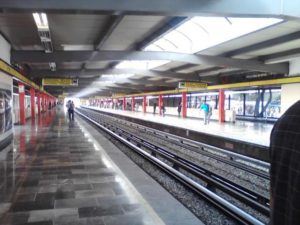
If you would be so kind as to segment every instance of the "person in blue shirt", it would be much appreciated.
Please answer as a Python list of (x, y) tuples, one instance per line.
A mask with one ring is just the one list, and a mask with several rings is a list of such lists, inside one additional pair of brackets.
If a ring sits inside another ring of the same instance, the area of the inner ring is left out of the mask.
[(209, 124), (210, 116), (210, 106), (205, 102), (203, 102), (200, 107), (201, 111), (202, 109), (204, 113), (204, 125)]

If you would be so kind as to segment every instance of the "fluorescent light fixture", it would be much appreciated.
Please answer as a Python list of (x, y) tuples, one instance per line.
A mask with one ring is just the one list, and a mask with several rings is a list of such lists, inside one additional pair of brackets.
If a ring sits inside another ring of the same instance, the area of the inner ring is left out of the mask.
[(164, 95), (163, 98), (170, 98), (168, 97), (172, 98), (171, 97), (177, 98), (181, 98), (182, 96), (182, 94), (174, 94), (172, 95)]
[(217, 92), (209, 92), (207, 93), (192, 93), (191, 96), (216, 96), (220, 94)]
[(54, 62), (50, 62), (49, 65), (51, 71), (56, 71), (56, 63)]
[(41, 27), (42, 25), (41, 19), (39, 14), (37, 13), (33, 13), (33, 15), (35, 22), (37, 26), (37, 27)]
[(42, 22), (44, 25), (45, 26), (49, 27), (48, 26), (48, 22), (47, 17), (45, 13), (41, 13), (42, 21), (44, 22)]
[(142, 96), (133, 97), (137, 100), (140, 99), (143, 99), (143, 96)]
[(79, 51), (88, 50), (86, 51), (90, 50), (94, 50), (94, 46), (92, 45), (79, 45), (65, 44), (60, 45), (62, 46), (63, 50), (68, 51), (72, 51), (77, 50)]
[(44, 13), (33, 13), (34, 20), (38, 29), (47, 29), (48, 31), (49, 27), (48, 24), (47, 15)]

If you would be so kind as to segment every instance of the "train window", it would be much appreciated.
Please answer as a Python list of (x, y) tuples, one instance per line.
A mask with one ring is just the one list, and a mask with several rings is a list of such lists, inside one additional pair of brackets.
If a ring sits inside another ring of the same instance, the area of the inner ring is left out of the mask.
[[(255, 114), (256, 109), (256, 105), (258, 100), (259, 94), (258, 90), (257, 90), (253, 92), (245, 93), (246, 98), (245, 105), (245, 115), (248, 116), (253, 116), (257, 114), (256, 112)], [(259, 109), (260, 107), (257, 108)]]
[(206, 96), (206, 103), (210, 105), (213, 109), (216, 109), (217, 96), (216, 95), (212, 95), (210, 96)]
[[(244, 94), (240, 93), (234, 93), (230, 95), (230, 109), (234, 111), (235, 111), (236, 115), (243, 115), (244, 111)], [(229, 107), (229, 99), (227, 103), (228, 105)], [(225, 102), (226, 104), (226, 101)]]
[(279, 118), (281, 115), (281, 90), (279, 89), (274, 89), (270, 91), (266, 91), (264, 95), (264, 102), (263, 104), (266, 108), (263, 114), (264, 117)]

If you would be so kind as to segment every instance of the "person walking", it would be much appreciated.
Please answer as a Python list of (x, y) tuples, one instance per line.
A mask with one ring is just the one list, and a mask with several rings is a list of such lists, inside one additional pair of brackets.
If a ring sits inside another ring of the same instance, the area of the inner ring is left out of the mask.
[(285, 112), (275, 124), (271, 133), (270, 144), (270, 158), (271, 162), (270, 173), (271, 194), (270, 205), (270, 210), (271, 214), (270, 219), (270, 225), (296, 225), (300, 224), (300, 203), (299, 205), (300, 197), (300, 159), (300, 101), (298, 101)]
[(69, 104), (68, 111), (69, 117), (70, 122), (71, 120), (74, 121), (74, 112), (75, 106), (73, 101), (72, 100)]

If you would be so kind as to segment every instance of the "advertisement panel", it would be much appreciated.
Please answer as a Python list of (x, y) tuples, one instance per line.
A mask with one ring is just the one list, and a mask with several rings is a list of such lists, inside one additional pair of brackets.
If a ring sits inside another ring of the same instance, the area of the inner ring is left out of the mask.
[(0, 88), (0, 143), (10, 136), (12, 133), (12, 78), (2, 72), (0, 72), (0, 81), (1, 79)]

